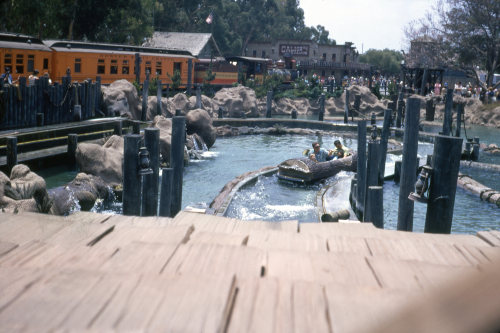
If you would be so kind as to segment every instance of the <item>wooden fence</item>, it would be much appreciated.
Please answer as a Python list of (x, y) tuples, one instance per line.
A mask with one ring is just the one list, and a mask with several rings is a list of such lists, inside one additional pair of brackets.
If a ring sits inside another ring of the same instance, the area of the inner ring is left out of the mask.
[(20, 77), (18, 85), (12, 85), (0, 83), (0, 130), (15, 129), (38, 126), (64, 123), (88, 119), (104, 115), (100, 109), (102, 99), (101, 90), (101, 78), (97, 77), (95, 83), (90, 79), (80, 83), (71, 82), (71, 76), (65, 76), (61, 83), (57, 82), (49, 84), (48, 78), (42, 77), (36, 80), (33, 85), (28, 85), (25, 77)]

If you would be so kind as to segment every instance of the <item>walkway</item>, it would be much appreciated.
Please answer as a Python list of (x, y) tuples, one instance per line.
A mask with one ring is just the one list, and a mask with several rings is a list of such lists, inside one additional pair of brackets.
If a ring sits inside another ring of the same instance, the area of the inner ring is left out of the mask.
[(66, 218), (26, 213), (15, 215), (0, 213), (0, 332), (90, 331), (95, 332), (121, 331), (182, 332), (372, 332), (401, 332), (402, 326), (418, 331), (451, 332), (481, 332), (482, 326), (499, 328), (500, 294), (500, 231), (480, 232), (478, 236), (420, 234), (375, 229), (371, 224), (341, 223), (251, 222), (181, 211), (174, 219), (151, 217), (130, 217), (79, 212)]

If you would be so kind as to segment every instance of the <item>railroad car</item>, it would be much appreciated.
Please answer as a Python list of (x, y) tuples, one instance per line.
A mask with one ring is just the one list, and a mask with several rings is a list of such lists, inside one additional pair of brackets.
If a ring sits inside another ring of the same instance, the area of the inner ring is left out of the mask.
[(212, 61), (209, 59), (202, 59), (196, 63), (195, 70), (195, 83), (204, 83), (207, 70), (211, 68), (213, 74), (215, 74), (215, 79), (209, 83), (212, 85), (221, 86), (230, 86), (238, 81), (238, 72), (246, 78), (244, 79), (253, 79), (261, 83), (267, 74), (269, 62), (273, 62), (269, 59), (238, 56), (234, 56), (223, 59), (219, 59)]
[[(119, 79), (125, 79), (131, 82), (136, 81), (135, 69), (137, 56), (140, 56), (140, 82), (144, 81), (146, 77), (146, 71), (149, 71), (151, 79), (156, 78), (161, 79), (163, 84), (172, 84), (171, 77), (177, 69), (181, 75), (181, 86), (186, 86), (189, 80), (192, 84), (194, 77), (194, 65), (198, 60), (186, 51), (171, 51), (163, 49), (111, 44), (104, 44), (57, 40), (44, 42), (53, 50), (53, 64), (51, 77), (58, 81), (70, 71), (73, 80), (79, 81), (100, 76), (102, 84), (109, 84)], [(188, 79), (188, 74), (192, 76)], [(192, 66), (190, 71), (189, 66)]]
[(7, 68), (10, 69), (11, 74), (14, 81), (18, 80), (22, 76), (29, 77), (36, 69), (41, 73), (50, 71), (52, 64), (52, 50), (40, 40), (34, 37), (20, 34), (0, 33), (0, 72), (5, 73)]

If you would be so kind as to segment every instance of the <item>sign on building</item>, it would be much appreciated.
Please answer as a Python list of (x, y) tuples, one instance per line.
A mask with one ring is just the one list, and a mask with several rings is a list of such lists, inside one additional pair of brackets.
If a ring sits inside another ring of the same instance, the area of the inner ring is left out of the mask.
[(289, 57), (292, 56), (309, 56), (309, 45), (302, 45), (284, 44), (280, 44), (279, 47), (279, 53), (280, 55)]

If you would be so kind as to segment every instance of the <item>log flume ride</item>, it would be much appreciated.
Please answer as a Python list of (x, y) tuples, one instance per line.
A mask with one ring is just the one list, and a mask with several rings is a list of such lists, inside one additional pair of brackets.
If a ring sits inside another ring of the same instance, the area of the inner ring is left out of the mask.
[(334, 176), (341, 171), (356, 171), (357, 165), (357, 154), (355, 153), (344, 158), (323, 162), (315, 162), (305, 157), (286, 160), (278, 165), (278, 179), (302, 183), (308, 183)]

